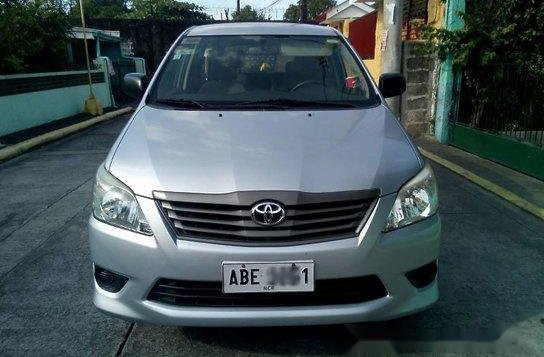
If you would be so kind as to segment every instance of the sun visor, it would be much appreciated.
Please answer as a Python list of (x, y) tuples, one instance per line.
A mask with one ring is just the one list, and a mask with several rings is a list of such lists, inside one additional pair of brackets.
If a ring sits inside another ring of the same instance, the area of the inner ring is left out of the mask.
[(312, 39), (307, 39), (299, 38), (297, 39), (291, 39), (288, 41), (281, 41), (281, 53), (286, 56), (313, 56), (318, 57), (331, 55), (334, 47), (338, 45), (339, 40), (335, 39), (328, 39), (324, 45), (322, 41), (316, 41)]

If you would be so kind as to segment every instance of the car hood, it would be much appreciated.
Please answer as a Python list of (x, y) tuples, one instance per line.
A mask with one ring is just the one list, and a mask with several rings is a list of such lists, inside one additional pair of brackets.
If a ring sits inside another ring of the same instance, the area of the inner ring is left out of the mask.
[(154, 191), (165, 191), (195, 193), (223, 193), (258, 190), (281, 190), (311, 192), (331, 192), (355, 190), (379, 189), (382, 195), (395, 192), (421, 169), (421, 158), (393, 115), (383, 106), (360, 110), (280, 111), (209, 111), (161, 109), (145, 106), (135, 115), (113, 152), (109, 171), (126, 184), (138, 195), (152, 197)]

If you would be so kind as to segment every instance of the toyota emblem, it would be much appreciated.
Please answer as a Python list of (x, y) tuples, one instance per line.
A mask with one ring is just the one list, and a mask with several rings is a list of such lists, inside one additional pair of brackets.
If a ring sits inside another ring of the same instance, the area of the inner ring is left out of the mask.
[(268, 201), (263, 201), (265, 202), (260, 202), (254, 205), (251, 210), (251, 216), (254, 222), (260, 225), (269, 226), (276, 225), (282, 222), (285, 217), (285, 211), (283, 207), (279, 203)]

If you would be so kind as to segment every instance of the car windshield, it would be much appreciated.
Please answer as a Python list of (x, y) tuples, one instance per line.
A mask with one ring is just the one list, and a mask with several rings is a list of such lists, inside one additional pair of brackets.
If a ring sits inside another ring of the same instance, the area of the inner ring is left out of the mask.
[(218, 36), (184, 37), (176, 44), (160, 74), (151, 92), (149, 103), (179, 107), (204, 108), (278, 108), (309, 107), (313, 108), (334, 107), (365, 107), (379, 104), (379, 98), (370, 83), (369, 79), (352, 52), (339, 37), (329, 36), (288, 36), (272, 35), (260, 36)]

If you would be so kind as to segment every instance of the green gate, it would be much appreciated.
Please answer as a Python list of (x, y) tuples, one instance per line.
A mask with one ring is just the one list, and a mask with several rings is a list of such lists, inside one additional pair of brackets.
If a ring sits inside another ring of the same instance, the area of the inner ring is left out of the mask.
[(544, 81), (528, 69), (521, 69), (505, 64), (473, 68), (465, 68), (454, 90), (454, 100), (459, 104), (452, 113), (449, 124), (449, 144), (538, 178), (544, 181)]

